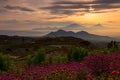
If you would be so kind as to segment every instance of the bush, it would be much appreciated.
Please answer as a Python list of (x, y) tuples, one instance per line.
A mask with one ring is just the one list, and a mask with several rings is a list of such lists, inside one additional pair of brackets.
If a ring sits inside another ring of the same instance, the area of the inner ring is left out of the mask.
[(50, 55), (48, 59), (49, 64), (52, 64), (53, 62), (53, 57)]
[(63, 63), (67, 62), (67, 58), (64, 54), (64, 56), (62, 55), (58, 55), (56, 59), (56, 63)]
[(10, 55), (4, 55), (0, 54), (0, 71), (6, 71), (10, 69), (12, 64), (11, 65), (11, 60), (9, 56)]
[(88, 55), (88, 51), (82, 48), (70, 48), (69, 51), (68, 55), (67, 58), (68, 56), (68, 61), (74, 60), (75, 61), (81, 61), (84, 57)]
[(40, 64), (45, 61), (45, 50), (44, 49), (40, 49), (33, 55), (29, 55), (27, 58), (27, 63), (30, 64)]
[(68, 56), (62, 56), (61, 59), (62, 62), (68, 62), (67, 57)]
[(27, 63), (28, 65), (33, 64), (33, 55), (28, 55), (27, 58)]
[(69, 62), (70, 61), (72, 60), (73, 49), (71, 47), (68, 51), (67, 57)]

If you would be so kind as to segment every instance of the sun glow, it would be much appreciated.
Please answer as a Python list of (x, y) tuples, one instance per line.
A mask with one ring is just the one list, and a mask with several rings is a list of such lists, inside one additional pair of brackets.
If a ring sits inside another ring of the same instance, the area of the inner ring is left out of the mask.
[(89, 8), (88, 10), (90, 11), (94, 11), (94, 8), (90, 7)]
[(96, 23), (96, 21), (99, 22), (98, 15), (93, 13), (88, 13), (86, 14), (85, 14), (83, 18), (85, 21), (85, 22), (90, 23)]

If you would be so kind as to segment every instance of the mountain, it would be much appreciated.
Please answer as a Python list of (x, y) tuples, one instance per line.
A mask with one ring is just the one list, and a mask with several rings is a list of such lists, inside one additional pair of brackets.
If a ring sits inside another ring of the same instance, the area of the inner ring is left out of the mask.
[(74, 33), (76, 32), (62, 30), (60, 28), (60, 30), (53, 32), (50, 33), (44, 36), (45, 37), (60, 37), (65, 36), (63, 37), (70, 36), (83, 39), (86, 40), (95, 42), (93, 41), (104, 41), (108, 42), (109, 41), (114, 40), (114, 38), (106, 36), (102, 36), (88, 33), (89, 32), (83, 31), (78, 32)]
[(52, 32), (45, 36), (50, 37), (55, 37), (68, 36), (74, 36), (74, 32), (70, 31), (66, 31), (59, 29), (61, 30), (55, 31), (57, 32)]

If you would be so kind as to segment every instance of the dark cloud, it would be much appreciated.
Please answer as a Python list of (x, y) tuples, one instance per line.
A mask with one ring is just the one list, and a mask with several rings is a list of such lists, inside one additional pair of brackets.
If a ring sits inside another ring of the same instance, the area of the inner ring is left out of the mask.
[(48, 20), (53, 19), (60, 19), (68, 16), (52, 16), (54, 17), (49, 17), (44, 19), (50, 19)]
[(69, 1), (61, 1), (53, 2), (53, 4), (107, 4), (105, 3), (109, 4), (112, 3), (110, 4), (116, 3), (120, 3), (120, 0), (95, 0), (91, 1), (93, 0), (89, 1), (83, 1), (85, 0), (77, 1), (73, 1), (67, 0)]
[(120, 0), (95, 0), (97, 1), (93, 1), (93, 3), (99, 3), (97, 4), (102, 3), (104, 4), (105, 2), (106, 4), (113, 3), (111, 4), (116, 3), (120, 3)]
[(3, 13), (9, 12), (8, 11), (4, 9), (0, 9), (0, 14)]
[(71, 10), (61, 10), (51, 9), (51, 13), (54, 14), (65, 14), (70, 15), (75, 13), (75, 11)]
[(12, 6), (8, 5), (3, 8), (5, 8), (9, 10), (17, 10), (24, 11), (33, 12), (34, 10), (26, 7), (16, 6)]
[(5, 2), (9, 0), (7, 0), (0, 0), (0, 2)]
[[(44, 7), (41, 9), (46, 9), (50, 11), (50, 12), (56, 14), (54, 13), (59, 14), (65, 14), (67, 15), (72, 14), (76, 14), (74, 13), (78, 12), (83, 14), (83, 11), (85, 13), (89, 12), (93, 12), (93, 13), (97, 11), (107, 10), (111, 11), (109, 10), (114, 9), (120, 8), (120, 0), (95, 0), (93, 1), (57, 1), (53, 2), (51, 6)], [(89, 9), (90, 7), (94, 9), (95, 10), (90, 11)]]
[[(44, 7), (40, 9), (45, 9), (50, 10), (51, 13), (56, 14), (69, 14), (67, 15), (71, 14), (70, 15), (75, 13), (78, 12), (88, 12), (88, 10), (83, 8), (89, 8), (89, 6), (87, 5), (81, 5), (83, 4), (79, 5), (68, 5), (70, 6), (62, 5), (55, 5), (53, 4), (52, 6)], [(80, 8), (84, 10), (79, 10)]]
[(16, 20), (3, 20), (5, 21), (0, 21), (0, 23), (18, 23), (20, 21)]

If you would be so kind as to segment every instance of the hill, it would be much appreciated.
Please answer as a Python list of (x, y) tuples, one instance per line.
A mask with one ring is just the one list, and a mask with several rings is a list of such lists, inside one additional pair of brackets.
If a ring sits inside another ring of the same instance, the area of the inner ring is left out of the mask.
[(86, 46), (90, 45), (90, 42), (87, 41), (82, 39), (68, 36), (69, 37), (51, 37), (53, 38), (47, 37), (41, 38), (35, 41), (37, 42), (34, 43), (39, 44), (44, 45), (42, 44), (47, 45), (62, 45), (60, 44), (67, 45), (81, 45)]
[(70, 36), (83, 39), (86, 40), (94, 42), (95, 41), (104, 41), (108, 42), (112, 40), (114, 40), (114, 38), (107, 36), (102, 36), (89, 33), (85, 31), (76, 32), (76, 33), (71, 31), (60, 30), (53, 32), (52, 32), (44, 36), (45, 37), (58, 37), (65, 36), (63, 37)]

